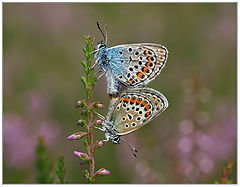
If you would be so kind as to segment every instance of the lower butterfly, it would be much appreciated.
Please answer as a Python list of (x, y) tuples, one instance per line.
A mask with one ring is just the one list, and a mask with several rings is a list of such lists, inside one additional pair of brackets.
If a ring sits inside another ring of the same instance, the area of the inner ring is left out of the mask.
[(163, 112), (168, 106), (168, 102), (165, 96), (159, 92), (153, 89), (144, 87), (146, 88), (137, 88), (129, 89), (123, 92), (119, 97), (112, 99), (107, 117), (103, 119), (102, 127), (99, 129), (105, 132), (106, 141), (111, 140), (115, 144), (119, 143), (120, 139), (127, 143), (135, 156), (136, 149), (124, 139), (121, 136), (131, 133), (144, 126)]

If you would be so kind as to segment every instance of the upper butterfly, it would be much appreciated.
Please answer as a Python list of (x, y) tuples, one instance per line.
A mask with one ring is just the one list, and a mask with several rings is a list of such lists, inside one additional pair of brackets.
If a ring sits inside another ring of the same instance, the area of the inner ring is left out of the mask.
[[(140, 87), (145, 85), (154, 79), (161, 71), (165, 65), (167, 60), (168, 55), (168, 51), (165, 47), (160, 44), (147, 43), (131, 44), (120, 45), (109, 48), (106, 46), (107, 40), (105, 39), (105, 43), (99, 42), (95, 51), (96, 64), (98, 64), (101, 70), (105, 73), (107, 81), (107, 93), (112, 94), (118, 94), (120, 90), (121, 85), (128, 87)], [(105, 37), (98, 24), (99, 28), (105, 38)]]

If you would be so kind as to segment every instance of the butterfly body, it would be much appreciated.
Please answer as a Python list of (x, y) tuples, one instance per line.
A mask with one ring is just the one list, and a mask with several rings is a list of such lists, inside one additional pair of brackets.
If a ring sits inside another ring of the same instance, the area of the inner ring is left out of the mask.
[(97, 47), (95, 58), (96, 56), (96, 63), (98, 63), (101, 70), (106, 72), (107, 86), (107, 93), (112, 94), (118, 94), (120, 89), (121, 85), (128, 87), (141, 87), (147, 84), (151, 81), (160, 73), (162, 69), (165, 65), (168, 55), (167, 49), (163, 46), (159, 44), (145, 43), (120, 45), (109, 48), (103, 43), (99, 43)]
[(162, 113), (168, 106), (168, 102), (165, 96), (159, 92), (153, 89), (149, 88), (133, 88), (129, 89), (123, 93), (118, 98), (114, 99), (110, 105), (110, 111), (106, 119), (102, 124), (104, 129), (106, 138), (111, 140), (114, 143), (118, 143), (120, 139), (119, 137), (133, 132), (146, 125), (150, 121)]

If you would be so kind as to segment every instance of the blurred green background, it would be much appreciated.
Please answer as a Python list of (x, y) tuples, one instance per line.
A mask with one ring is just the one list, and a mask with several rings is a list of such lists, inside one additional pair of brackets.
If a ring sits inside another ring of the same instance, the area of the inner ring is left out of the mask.
[[(52, 175), (56, 178), (55, 170), (58, 155), (64, 155), (66, 171), (66, 180), (70, 183), (87, 183), (82, 173), (89, 167), (80, 164), (78, 158), (73, 154), (74, 150), (83, 151), (82, 141), (66, 141), (67, 136), (81, 129), (75, 123), (81, 116), (81, 111), (74, 107), (77, 99), (86, 97), (80, 79), (84, 72), (80, 62), (84, 59), (82, 48), (84, 44), (83, 35), (91, 35), (98, 41), (102, 40), (102, 36), (96, 26), (96, 22), (108, 25), (108, 47), (120, 44), (148, 42), (159, 43), (167, 47), (169, 51), (169, 56), (166, 66), (158, 77), (147, 86), (161, 91), (168, 99), (169, 107), (163, 114), (135, 133), (126, 136), (127, 140), (133, 144), (138, 150), (138, 159), (134, 158), (126, 144), (115, 145), (110, 142), (96, 152), (96, 170), (103, 167), (111, 171), (111, 175), (97, 178), (97, 183), (213, 183), (220, 180), (229, 159), (233, 160), (233, 167), (229, 179), (236, 184), (236, 143), (237, 139), (236, 124), (236, 79), (237, 45), (236, 41), (237, 31), (237, 3), (231, 3), (92, 3), (3, 3), (3, 183), (36, 183), (35, 154), (34, 150), (39, 136), (43, 136), (47, 147), (49, 160), (53, 163)], [(94, 100), (103, 102), (106, 108), (99, 113), (106, 115), (109, 101), (106, 92), (106, 78), (101, 78), (97, 83), (94, 94)], [(95, 139), (104, 139), (104, 133), (96, 131)]]

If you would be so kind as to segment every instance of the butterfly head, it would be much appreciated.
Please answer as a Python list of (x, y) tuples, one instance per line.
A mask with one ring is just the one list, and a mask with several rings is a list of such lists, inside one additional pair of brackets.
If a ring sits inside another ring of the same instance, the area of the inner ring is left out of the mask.
[(120, 136), (119, 135), (115, 135), (115, 133), (114, 133), (110, 130), (111, 131), (107, 130), (105, 134), (105, 136), (106, 138), (111, 140), (113, 142), (111, 143), (118, 144), (119, 144), (120, 138)]
[(111, 141), (115, 144), (119, 144), (120, 138), (120, 136), (118, 135), (116, 135), (116, 131), (113, 129), (114, 123), (111, 121), (105, 120), (103, 123), (103, 124), (105, 128), (105, 132), (106, 130), (105, 135), (106, 139), (112, 140)]
[(119, 144), (120, 138), (119, 136), (115, 136), (115, 137), (112, 138), (114, 139), (111, 139), (114, 144)]
[(97, 50), (99, 50), (103, 49), (107, 47), (106, 44), (103, 43), (103, 41), (99, 42), (97, 44)]

